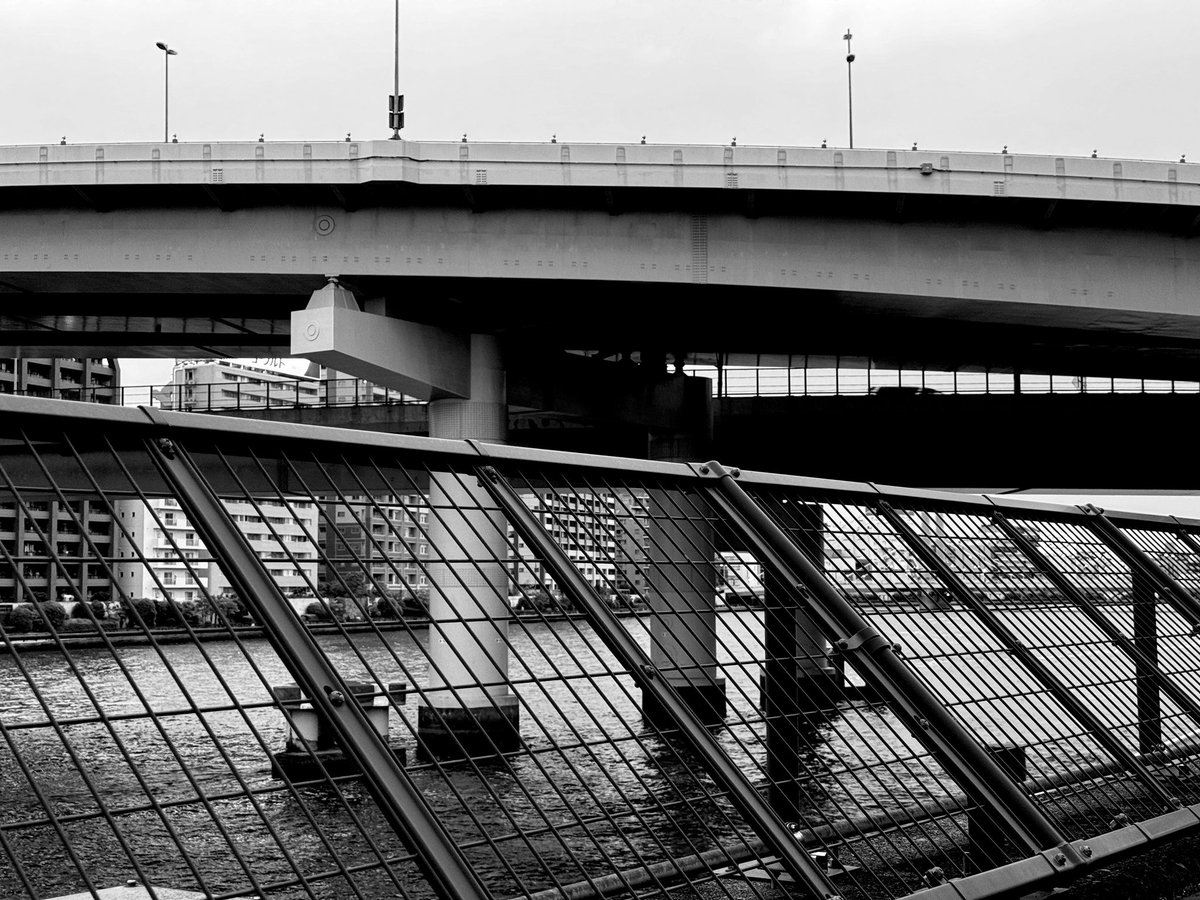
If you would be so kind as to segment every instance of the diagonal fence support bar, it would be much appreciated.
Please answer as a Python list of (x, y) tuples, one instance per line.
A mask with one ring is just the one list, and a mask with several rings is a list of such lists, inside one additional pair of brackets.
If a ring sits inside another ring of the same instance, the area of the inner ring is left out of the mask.
[[(884, 698), (911, 731), (942, 763), (974, 802), (994, 810), (998, 822), (1018, 846), (1034, 854), (1053, 849), (1061, 871), (1087, 864), (1066, 838), (942, 704), (900, 661), (891, 643), (870, 626), (795, 544), (737, 483), (731, 473), (714, 461), (699, 468), (700, 473), (712, 479), (711, 500), (761, 563), (765, 571), (785, 585), (792, 585), (796, 603), (809, 603), (812, 618), (841, 651), (851, 657), (857, 673)], [(805, 593), (811, 594), (814, 602), (808, 602)]]
[(535, 515), (496, 469), (490, 466), (479, 468), (480, 482), (503, 509), (517, 534), (537, 553), (559, 585), (643, 692), (643, 696), (653, 696), (658, 709), (672, 724), (766, 846), (775, 853), (789, 875), (823, 899), (837, 897), (838, 891), (790, 830), (773, 812), (767, 804), (673, 686), (661, 677), (649, 657), (616, 615), (597, 597), (589, 582), (578, 571), (559, 544), (550, 537)]
[(1123, 531), (1104, 515), (1102, 510), (1090, 504), (1081, 508), (1086, 515), (1084, 520), (1100, 538), (1132, 569), (1147, 576), (1173, 607), (1192, 625), (1194, 633), (1200, 633), (1200, 604), (1188, 590), (1138, 547)]
[[(1134, 662), (1138, 675), (1139, 709), (1141, 705), (1141, 679), (1146, 678), (1165, 694), (1200, 727), (1200, 706), (1176, 682), (1163, 671), (1152, 656), (1144, 652), (1135, 641), (1123, 634), (1069, 579), (1056, 569), (1036, 546), (1000, 512), (994, 512), (991, 519), (1053, 585)], [(1135, 617), (1135, 634), (1139, 631)]]
[(359, 767), (365, 783), (389, 823), (415, 852), (424, 873), (442, 900), (493, 900), (490, 894), (393, 753), (352, 696), (352, 690), (334, 668), (294, 612), (260, 560), (184, 449), (166, 437), (146, 440), (146, 449), (172, 490), (180, 506), (259, 623), (272, 646), (325, 722), (332, 728), (344, 753)]
[(1128, 771), (1134, 774), (1166, 809), (1177, 807), (1180, 803), (1158, 780), (1148, 768), (1063, 683), (1001, 620), (989, 606), (978, 599), (947, 564), (915, 532), (911, 527), (887, 501), (879, 501), (876, 506), (882, 516), (920, 560), (933, 571), (955, 596), (976, 618), (1050, 694), (1070, 716), (1080, 723), (1105, 750)]

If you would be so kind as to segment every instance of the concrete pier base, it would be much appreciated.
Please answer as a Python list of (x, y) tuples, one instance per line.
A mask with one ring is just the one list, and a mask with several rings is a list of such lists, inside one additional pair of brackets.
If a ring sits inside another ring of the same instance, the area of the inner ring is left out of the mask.
[(441, 708), (422, 706), (418, 708), (418, 727), (417, 750), (418, 758), (443, 760), (492, 755), (517, 749), (520, 745), (519, 710), (516, 696), (496, 698), (495, 704), (485, 707), (477, 706), (468, 708), (460, 706)]
[[(358, 767), (344, 752), (327, 723), (316, 711), (296, 684), (274, 686), (271, 691), (279, 704), (287, 708), (291, 719), (285, 749), (271, 753), (273, 777), (305, 781), (358, 773)], [(368, 682), (348, 682), (352, 697), (362, 706), (377, 733), (385, 740), (389, 740), (391, 703), (389, 696), (402, 705), (408, 688), (405, 683), (390, 683), (385, 689)], [(406, 760), (407, 748), (388, 743), (403, 764)]]

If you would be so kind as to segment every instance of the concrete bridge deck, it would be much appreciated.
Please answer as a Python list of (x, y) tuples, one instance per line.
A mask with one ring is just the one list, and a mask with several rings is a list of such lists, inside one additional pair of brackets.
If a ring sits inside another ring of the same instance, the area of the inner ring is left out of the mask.
[(498, 334), (514, 352), (534, 348), (858, 355), (906, 366), (1011, 368), (1170, 378), (1194, 376), (1200, 352), (1195, 302), (1200, 295), (1200, 167), (1180, 163), (954, 152), (715, 146), (382, 142), (57, 145), (0, 148), (0, 351), (68, 355), (278, 355), (289, 343), (288, 318), (332, 272), (387, 315)]

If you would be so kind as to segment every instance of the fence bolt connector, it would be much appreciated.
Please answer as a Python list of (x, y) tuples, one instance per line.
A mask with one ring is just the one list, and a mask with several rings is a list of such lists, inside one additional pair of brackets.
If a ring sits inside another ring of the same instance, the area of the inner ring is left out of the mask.
[(926, 730), (929, 729), (930, 725), (929, 721), (924, 717), (918, 717), (916, 720), (916, 724), (921, 728)]
[(849, 646), (849, 642), (845, 639), (841, 639), (836, 642), (837, 648), (842, 651), (848, 650)]
[(1053, 858), (1054, 863), (1059, 866), (1065, 865), (1067, 861), (1067, 858), (1065, 854), (1059, 851)]
[(730, 470), (730, 473), (733, 478), (738, 478), (741, 474), (741, 470), (735, 467)]
[(700, 474), (705, 475), (709, 474), (711, 470), (708, 465), (700, 465), (699, 470)]
[(165, 438), (160, 438), (157, 443), (160, 450), (167, 458), (174, 459), (176, 452), (176, 448), (174, 443), (171, 439)]
[(335, 690), (330, 690), (328, 694), (330, 702), (335, 706), (342, 706), (345, 702), (345, 696), (341, 691)]
[(899, 643), (893, 643), (891, 646), (892, 651), (897, 655), (901, 655), (903, 651), (903, 646)]
[(643, 664), (641, 667), (645, 675), (649, 678), (654, 678), (658, 672), (657, 668), (651, 664)]
[(1080, 852), (1085, 858), (1089, 858), (1093, 855), (1093, 851), (1090, 845), (1085, 844), (1080, 846)]

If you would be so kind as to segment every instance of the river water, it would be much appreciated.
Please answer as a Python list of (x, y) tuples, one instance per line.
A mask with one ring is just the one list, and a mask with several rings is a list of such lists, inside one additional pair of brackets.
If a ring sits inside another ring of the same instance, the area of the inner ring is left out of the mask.
[[(85, 889), (84, 872), (101, 888), (138, 875), (131, 857), (160, 885), (215, 891), (253, 890), (280, 896), (366, 896), (429, 893), (378, 811), (357, 782), (288, 791), (272, 776), (268, 751), (282, 748), (287, 728), (266, 687), (293, 681), (265, 640), (78, 651), (0, 656), (0, 823), (7, 850), (0, 846), (0, 897), (26, 896), (25, 878), (38, 895), (52, 897)], [(410, 776), (497, 896), (549, 886), (548, 863), (562, 882), (710, 847), (747, 832), (694, 761), (641, 722), (638, 693), (588, 626), (578, 621), (513, 625), (510, 671), (521, 705), (523, 753), (503, 762), (437, 766), (417, 761), (411, 727), (416, 721), (416, 696), (410, 692), (402, 717), (392, 716), (393, 743), (408, 750)], [(1002, 653), (966, 612), (875, 615), (872, 623), (903, 646), (913, 668), (988, 742), (1025, 745), (1032, 775), (1051, 776), (1105, 758), (1103, 750)], [(815, 726), (806, 752), (813, 823), (859, 813), (881, 816), (946, 795), (954, 787), (887, 710), (873, 705), (845, 704)], [(1090, 630), (1068, 610), (1006, 613), (1010, 628), (1041, 639), (1042, 654), (1068, 682), (1094, 699), (1107, 725), (1134, 745), (1131, 667), (1108, 647), (1089, 643)], [(743, 609), (719, 616), (718, 646), (731, 709), (727, 727), (713, 732), (754, 783), (762, 783), (762, 720), (757, 710), (762, 613)], [(348, 679), (424, 684), (427, 631), (344, 638), (325, 636), (318, 641)], [(342, 863), (370, 864), (382, 855), (401, 858), (391, 869), (321, 878)], [(60, 818), (65, 841), (49, 826), (13, 829), (17, 823), (46, 819), (46, 805)], [(1164, 729), (1169, 740), (1183, 740), (1192, 724), (1171, 720)], [(647, 647), (646, 623), (626, 618), (625, 627)], [(317, 879), (309, 887), (269, 888), (296, 879), (298, 871)], [(1168, 621), (1161, 639), (1166, 657), (1172, 654)], [(100, 811), (111, 817), (71, 822)]]

